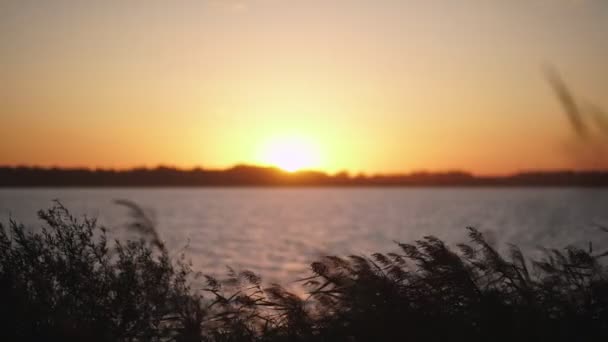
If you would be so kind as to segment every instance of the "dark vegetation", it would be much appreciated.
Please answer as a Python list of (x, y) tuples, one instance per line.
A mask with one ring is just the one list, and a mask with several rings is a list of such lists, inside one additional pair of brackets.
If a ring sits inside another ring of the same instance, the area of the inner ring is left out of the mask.
[(230, 271), (224, 280), (195, 273), (183, 257), (171, 258), (155, 231), (152, 222), (133, 203), (122, 201), (133, 213), (129, 228), (142, 236), (139, 241), (109, 242), (105, 230), (93, 220), (73, 218), (60, 204), (38, 214), (45, 224), (35, 233), (14, 221), (0, 229), (0, 330), (3, 341), (165, 341), (372, 341), (395, 340), (428, 341), (461, 340), (474, 341), (586, 341), (608, 337), (608, 274), (600, 259), (608, 254), (573, 247), (562, 250), (547, 250), (542, 260), (527, 260), (514, 245), (509, 256), (500, 255), (474, 228), (469, 228), (470, 243), (451, 248), (435, 237), (426, 237), (411, 244), (399, 244), (400, 253), (343, 257), (329, 256), (312, 263), (310, 276), (298, 281), (307, 290), (303, 298), (276, 284), (266, 285), (254, 273)]
[(289, 173), (276, 168), (240, 165), (226, 170), (210, 170), (200, 169), (184, 170), (166, 167), (159, 167), (154, 169), (108, 170), (72, 169), (25, 167), (0, 167), (0, 187), (74, 187), (133, 186), (145, 187), (162, 186), (564, 186), (603, 187), (608, 186), (608, 170), (600, 171), (566, 171), (528, 172), (515, 174), (508, 176), (476, 176), (466, 172), (456, 171), (439, 173), (421, 172), (406, 174), (382, 175), (361, 175), (352, 176), (345, 172), (332, 175), (315, 171), (303, 171)]
[(573, 133), (572, 137), (574, 140), (569, 141), (567, 145), (572, 161), (582, 167), (589, 168), (606, 168), (608, 160), (608, 114), (596, 105), (580, 98), (569, 88), (558, 70), (550, 65), (545, 67), (545, 76), (561, 105), (565, 115)]

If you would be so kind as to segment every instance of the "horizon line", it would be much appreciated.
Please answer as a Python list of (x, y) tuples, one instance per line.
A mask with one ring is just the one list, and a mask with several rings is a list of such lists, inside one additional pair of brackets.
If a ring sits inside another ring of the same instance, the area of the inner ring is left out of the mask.
[(352, 171), (347, 169), (331, 172), (318, 169), (309, 169), (305, 168), (293, 171), (288, 171), (277, 166), (246, 163), (237, 163), (227, 167), (206, 168), (200, 165), (189, 167), (184, 167), (174, 166), (160, 163), (153, 166), (136, 166), (119, 168), (108, 167), (68, 166), (25, 164), (0, 164), (0, 169), (27, 169), (48, 170), (71, 171), (77, 170), (93, 172), (98, 171), (123, 172), (138, 171), (142, 170), (151, 171), (164, 169), (182, 172), (194, 172), (198, 171), (223, 172), (239, 168), (248, 168), (272, 170), (278, 172), (288, 175), (294, 175), (306, 173), (318, 173), (330, 176), (337, 176), (345, 173), (348, 178), (367, 177), (419, 175), (424, 174), (436, 175), (449, 174), (465, 174), (477, 178), (501, 178), (525, 174), (589, 173), (604, 173), (608, 172), (608, 168), (597, 169), (593, 168), (580, 169), (572, 168), (533, 168), (501, 173), (477, 173), (464, 169), (452, 168), (435, 170), (427, 169), (417, 169), (408, 171), (392, 172), (374, 172)]

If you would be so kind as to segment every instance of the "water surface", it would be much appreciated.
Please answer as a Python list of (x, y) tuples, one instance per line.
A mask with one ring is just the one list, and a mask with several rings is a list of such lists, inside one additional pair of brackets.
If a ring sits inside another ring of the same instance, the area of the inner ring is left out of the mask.
[(296, 279), (312, 260), (319, 255), (332, 254), (344, 255), (397, 250), (394, 240), (408, 242), (426, 235), (435, 235), (451, 243), (467, 241), (465, 226), (477, 227), (499, 246), (509, 243), (520, 244), (529, 255), (538, 253), (538, 246), (561, 247), (570, 244), (585, 246), (591, 240), (596, 248), (608, 245), (608, 235), (593, 226), (599, 224), (608, 226), (608, 189), (516, 188), (352, 188), (344, 189), (330, 188), (282, 189), (247, 188), (138, 189), (118, 188), (111, 189), (0, 189), (0, 222), (6, 223), (10, 216), (35, 228), (41, 224), (34, 217), (38, 209), (51, 207), (53, 199), (58, 199), (74, 213), (97, 217), (115, 236), (124, 237), (123, 225), (128, 219), (126, 209), (112, 203), (116, 199), (128, 199), (138, 203), (154, 215), (160, 234), (172, 252), (186, 251), (197, 269), (216, 274), (224, 272), (226, 265), (254, 270), (271, 279)]

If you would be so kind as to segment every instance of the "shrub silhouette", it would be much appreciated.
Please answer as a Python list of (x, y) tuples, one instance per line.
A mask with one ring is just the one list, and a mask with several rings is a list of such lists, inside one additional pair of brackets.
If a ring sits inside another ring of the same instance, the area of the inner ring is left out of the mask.
[(105, 229), (98, 227), (95, 221), (90, 219), (78, 220), (71, 216), (63, 206), (58, 204), (51, 209), (39, 212), (39, 216), (46, 224), (39, 233), (27, 232), (24, 226), (10, 221), (10, 232), (0, 225), (0, 285), (2, 333), (8, 340), (84, 340), (105, 341), (128, 340), (149, 340), (170, 336), (179, 328), (188, 328), (174, 323), (174, 315), (188, 316), (190, 307), (194, 304), (198, 305), (198, 298), (190, 293), (186, 279), (190, 271), (185, 263), (172, 264), (165, 249), (153, 250), (144, 240), (108, 243)]
[[(38, 214), (46, 225), (38, 232), (28, 232), (24, 226), (11, 221), (8, 229), (0, 226), (0, 329), (5, 340), (182, 341), (361, 341), (394, 340), (435, 341), (451, 339), (513, 341), (553, 341), (588, 340), (608, 337), (608, 284), (605, 267), (599, 260), (608, 254), (572, 247), (561, 250), (547, 250), (543, 259), (530, 261), (513, 245), (507, 258), (500, 254), (473, 228), (468, 229), (470, 243), (459, 245), (455, 251), (435, 237), (426, 237), (411, 244), (399, 244), (400, 252), (346, 257), (329, 256), (312, 263), (310, 276), (298, 281), (307, 291), (302, 297), (276, 284), (264, 285), (260, 277), (251, 272), (230, 270), (225, 278), (199, 277), (182, 257), (172, 261), (157, 234), (138, 226), (144, 233), (141, 240), (109, 243), (104, 229), (93, 220), (73, 218), (64, 207), (59, 204)], [(135, 216), (144, 214), (129, 202), (137, 222), (153, 222)]]

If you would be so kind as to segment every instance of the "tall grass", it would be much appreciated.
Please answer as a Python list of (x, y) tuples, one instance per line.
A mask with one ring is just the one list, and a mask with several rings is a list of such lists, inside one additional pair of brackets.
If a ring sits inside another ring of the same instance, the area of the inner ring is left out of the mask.
[(183, 257), (172, 259), (156, 235), (140, 225), (153, 223), (129, 203), (135, 213), (133, 227), (147, 233), (138, 241), (108, 241), (105, 229), (92, 220), (75, 218), (60, 204), (38, 213), (45, 226), (37, 232), (28, 232), (24, 226), (12, 220), (8, 227), (0, 226), (0, 333), (5, 341), (47, 340), (82, 341), (369, 341), (394, 340), (433, 341), (447, 340), (497, 341), (582, 341), (608, 337), (608, 274), (600, 259), (608, 254), (572, 247), (561, 250), (547, 250), (541, 260), (528, 260), (515, 245), (507, 256), (499, 254), (476, 229), (468, 228), (470, 243), (451, 248), (435, 237), (429, 236), (409, 244), (399, 244), (400, 252), (346, 257), (328, 256), (312, 263), (309, 274), (298, 282), (306, 289), (306, 296), (299, 296), (276, 284), (267, 285), (253, 272), (232, 270), (221, 280), (194, 272)]

